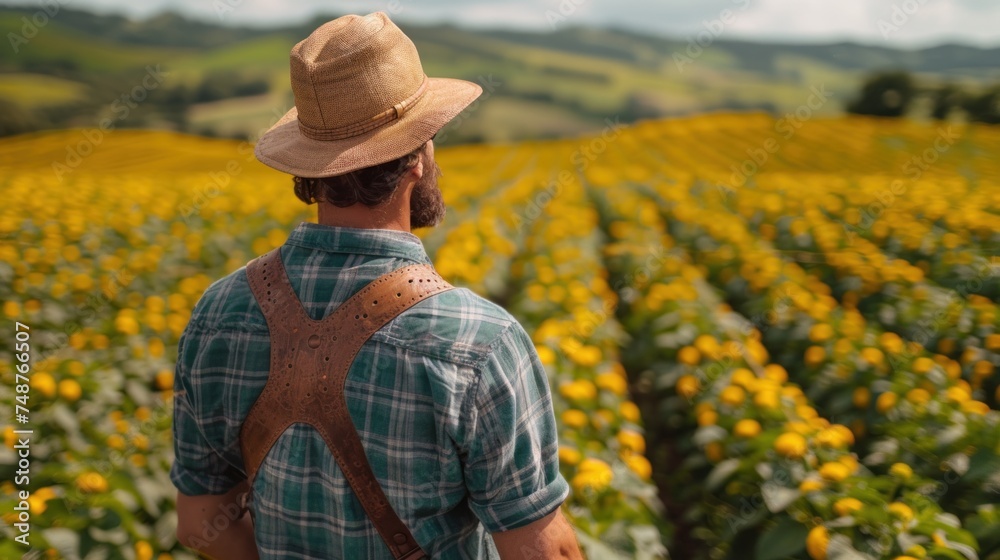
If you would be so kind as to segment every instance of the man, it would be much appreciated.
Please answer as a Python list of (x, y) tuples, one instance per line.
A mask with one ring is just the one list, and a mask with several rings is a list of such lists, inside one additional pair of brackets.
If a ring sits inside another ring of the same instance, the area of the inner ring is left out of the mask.
[(180, 341), (175, 386), (175, 460), (170, 477), (177, 488), (178, 534), (180, 542), (216, 559), (290, 558), (581, 558), (573, 531), (559, 510), (569, 491), (558, 469), (556, 429), (547, 379), (528, 335), (508, 312), (465, 289), (452, 289), (436, 275), (413, 228), (435, 226), (444, 215), (431, 137), (482, 93), (478, 85), (459, 80), (426, 78), (412, 43), (382, 12), (363, 17), (345, 16), (320, 27), (291, 51), (291, 74), (296, 106), (257, 143), (256, 156), (264, 163), (294, 176), (294, 193), (307, 203), (318, 202), (318, 224), (300, 223), (283, 246), (213, 284), (201, 298)]

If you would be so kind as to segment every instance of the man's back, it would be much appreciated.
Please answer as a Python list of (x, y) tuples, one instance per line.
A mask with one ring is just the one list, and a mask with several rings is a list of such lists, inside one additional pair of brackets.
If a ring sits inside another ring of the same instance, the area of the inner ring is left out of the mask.
[[(569, 490), (558, 470), (556, 433), (546, 379), (527, 334), (505, 310), (462, 288), (433, 296), (392, 320), (365, 344), (352, 365), (345, 388), (348, 409), (364, 445), (370, 463), (392, 506), (430, 557), (439, 558), (496, 558), (496, 552), (488, 533), (524, 526), (559, 507)], [(267, 380), (270, 350), (267, 326), (241, 269), (212, 285), (199, 303), (181, 341), (176, 380), (177, 460), (171, 476), (182, 493), (192, 495), (225, 493), (244, 477), (238, 435), (243, 421)], [(251, 504), (260, 556), (268, 558), (390, 558), (389, 552), (370, 523), (322, 438), (309, 425), (295, 424), (281, 436), (265, 459), (254, 483)], [(294, 289), (310, 318), (322, 319), (376, 277), (408, 264), (430, 263), (418, 239), (407, 232), (364, 230), (301, 224), (282, 248), (282, 258)]]

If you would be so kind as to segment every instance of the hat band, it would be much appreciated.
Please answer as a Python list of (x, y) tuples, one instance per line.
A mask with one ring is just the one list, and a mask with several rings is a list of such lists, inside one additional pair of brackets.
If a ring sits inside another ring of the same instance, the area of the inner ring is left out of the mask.
[(346, 139), (372, 131), (402, 117), (426, 92), (428, 85), (426, 74), (421, 84), (411, 96), (396, 104), (389, 109), (369, 119), (341, 127), (329, 129), (321, 129), (309, 127), (299, 119), (299, 128), (302, 135), (312, 139), (325, 141)]

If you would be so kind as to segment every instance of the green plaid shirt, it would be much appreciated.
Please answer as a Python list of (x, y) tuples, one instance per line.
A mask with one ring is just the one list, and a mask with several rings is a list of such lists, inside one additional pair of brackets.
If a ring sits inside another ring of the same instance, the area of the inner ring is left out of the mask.
[[(498, 558), (490, 533), (515, 528), (544, 517), (562, 504), (569, 488), (558, 467), (558, 440), (547, 378), (528, 334), (507, 311), (465, 289), (455, 289), (419, 303), (388, 323), (365, 344), (350, 369), (345, 389), (348, 408), (375, 473), (393, 507), (427, 553), (434, 558)], [(185, 495), (224, 494), (245, 478), (238, 437), (242, 422), (267, 381), (269, 369), (269, 337), (265, 319), (250, 290), (244, 267), (211, 285), (196, 306), (180, 341), (175, 380), (173, 484)], [(256, 541), (263, 559), (323, 558), (373, 559), (392, 558), (348, 485), (322, 438), (307, 424), (294, 424), (278, 439), (261, 466), (253, 486), (250, 507), (254, 515)], [(321, 319), (376, 277), (408, 264), (431, 263), (418, 237), (405, 232), (340, 228), (302, 222), (280, 249), (292, 285), (311, 318)]]

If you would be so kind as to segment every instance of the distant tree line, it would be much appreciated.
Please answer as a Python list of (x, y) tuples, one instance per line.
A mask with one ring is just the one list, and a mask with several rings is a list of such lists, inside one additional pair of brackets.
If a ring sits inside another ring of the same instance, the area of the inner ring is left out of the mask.
[(875, 74), (865, 80), (857, 97), (846, 105), (846, 112), (853, 114), (886, 117), (900, 117), (912, 114), (917, 101), (923, 98), (929, 106), (929, 116), (940, 121), (952, 118), (961, 112), (969, 122), (1000, 124), (1000, 83), (984, 88), (977, 92), (967, 90), (954, 83), (946, 83), (934, 86), (921, 85), (908, 72), (894, 71)]

